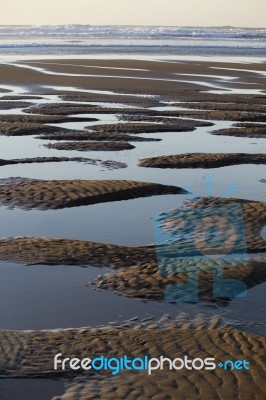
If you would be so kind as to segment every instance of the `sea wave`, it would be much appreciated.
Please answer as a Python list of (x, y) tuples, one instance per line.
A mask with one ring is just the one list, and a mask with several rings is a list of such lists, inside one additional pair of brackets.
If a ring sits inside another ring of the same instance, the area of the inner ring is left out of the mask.
[(97, 38), (122, 39), (128, 38), (133, 39), (184, 39), (189, 38), (218, 39), (231, 39), (266, 40), (266, 29), (262, 28), (258, 29), (246, 28), (224, 27), (212, 27), (208, 28), (202, 27), (168, 27), (146, 26), (114, 26), (108, 25), (104, 26), (100, 25), (55, 25), (51, 26), (43, 25), (40, 26), (30, 25), (28, 26), (0, 26), (0, 38), (10, 39), (22, 37), (27, 38), (41, 37), (46, 38)]
[(127, 54), (161, 54), (188, 55), (233, 55), (266, 57), (266, 29), (235, 28), (231, 27), (213, 28), (181, 27), (130, 26), (62, 25), (54, 26), (0, 26), (0, 55), (15, 54), (25, 55), (52, 54), (104, 54), (108, 53)]

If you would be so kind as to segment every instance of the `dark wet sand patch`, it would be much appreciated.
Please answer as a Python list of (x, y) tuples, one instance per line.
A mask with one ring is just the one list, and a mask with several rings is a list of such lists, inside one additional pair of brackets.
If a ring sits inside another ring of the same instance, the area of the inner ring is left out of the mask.
[(242, 164), (266, 164), (266, 155), (262, 154), (229, 153), (190, 153), (186, 154), (175, 155), (165, 156), (161, 156), (157, 157), (147, 158), (140, 160), (139, 165), (143, 167), (162, 168), (217, 168), (225, 166), (235, 165)]
[(266, 96), (258, 94), (259, 95), (253, 95), (245, 94), (239, 95), (231, 93), (228, 95), (225, 90), (225, 94), (215, 94), (206, 92), (202, 92), (194, 90), (188, 90), (184, 91), (179, 91), (176, 96), (171, 95), (172, 101), (173, 99), (173, 105), (179, 106), (181, 102), (188, 103), (218, 103), (223, 104), (221, 103), (230, 104), (245, 104), (249, 106), (250, 104), (262, 106), (262, 105), (266, 105)]
[(122, 133), (129, 134), (127, 133), (137, 134), (145, 133), (168, 132), (174, 132), (191, 131), (195, 129), (193, 125), (189, 123), (187, 124), (181, 123), (180, 125), (177, 120), (175, 123), (166, 123), (162, 124), (158, 123), (124, 123), (100, 125), (89, 127), (87, 127), (96, 132), (113, 133), (111, 132), (118, 133)]
[(123, 168), (127, 168), (129, 166), (125, 163), (116, 161), (109, 160), (101, 161), (99, 159), (101, 167), (103, 167), (111, 170)]
[(15, 159), (0, 159), (0, 166), (11, 165), (21, 164), (36, 163), (43, 163), (66, 162), (82, 162), (85, 164), (95, 165), (99, 165), (108, 169), (113, 169), (126, 168), (127, 164), (115, 161), (110, 160), (104, 161), (97, 159), (93, 159), (78, 157), (74, 157), (70, 158), (66, 157), (39, 157), (35, 158)]
[(29, 115), (21, 114), (2, 114), (1, 113), (0, 118), (1, 124), (2, 122), (17, 123), (42, 123), (46, 124), (72, 122), (94, 122), (98, 120), (99, 119), (87, 117), (81, 117), (52, 115), (48, 116), (49, 115), (33, 115), (27, 114)]
[[(184, 313), (176, 317), (181, 329), (177, 327), (176, 321), (168, 321), (163, 328), (158, 328), (156, 321), (151, 321), (144, 329), (141, 323), (134, 329), (126, 327), (114, 327), (110, 325), (102, 328), (87, 328), (75, 330), (39, 331), (20, 331), (0, 330), (0, 347), (4, 349), (0, 357), (0, 372), (2, 377), (47, 377), (84, 378), (80, 383), (75, 382), (60, 399), (105, 399), (125, 399), (134, 400), (138, 398), (158, 400), (168, 398), (202, 398), (210, 400), (216, 398), (235, 398), (244, 399), (251, 398), (264, 399), (264, 382), (265, 372), (264, 351), (266, 343), (265, 338), (226, 327), (216, 328), (210, 327), (216, 323), (215, 319), (208, 324), (200, 314), (194, 330), (192, 323)], [(148, 354), (150, 358), (164, 356), (172, 360), (185, 354), (190, 359), (201, 357), (206, 359), (206, 354), (215, 358), (217, 363), (228, 360), (247, 359), (252, 367), (245, 371), (217, 369), (210, 371), (204, 369), (191, 371), (184, 368), (178, 371), (171, 371), (167, 368), (154, 371), (150, 377), (146, 371), (129, 371), (113, 376), (110, 371), (104, 371), (100, 374), (94, 370), (85, 372), (81, 370), (73, 371), (67, 365), (65, 371), (54, 370), (53, 365), (54, 356), (58, 353), (62, 353), (63, 357), (77, 357), (81, 359), (89, 356), (94, 357), (104, 356), (121, 358), (126, 354), (129, 358), (142, 357)]]
[[(223, 212), (220, 216), (234, 223), (234, 227), (240, 232), (244, 232), (244, 248), (240, 249), (240, 254), (256, 252), (262, 252), (266, 250), (266, 244), (261, 235), (261, 231), (266, 222), (266, 203), (264, 202), (233, 198), (202, 197), (198, 199), (187, 201), (182, 207), (172, 210), (168, 213), (161, 214), (157, 221), (160, 227), (167, 232), (174, 235), (180, 231), (180, 211), (189, 210), (191, 218), (195, 218), (195, 211), (200, 213), (202, 219), (208, 218), (213, 216), (212, 209), (215, 215), (220, 206)], [(190, 231), (189, 232), (189, 223), (187, 228), (183, 227), (182, 232), (185, 238), (181, 237), (177, 244), (185, 249), (188, 254), (195, 244), (185, 235), (190, 235), (190, 238), (194, 240)], [(231, 231), (230, 225), (215, 221), (217, 227), (221, 226), (224, 234), (229, 238), (235, 239), (235, 230)], [(238, 218), (239, 209), (242, 210)], [(204, 224), (202, 229), (206, 228)]]
[(148, 260), (155, 260), (155, 254), (153, 246), (135, 247), (121, 246), (76, 240), (45, 238), (10, 238), (0, 240), (0, 259), (3, 261), (10, 261), (27, 265), (41, 264), (48, 265), (90, 265), (96, 267), (100, 267), (121, 268), (126, 266), (130, 267), (138, 263), (144, 263)]
[(149, 138), (142, 137), (119, 133), (100, 132), (94, 133), (96, 132), (86, 132), (72, 132), (68, 133), (68, 132), (61, 133), (47, 134), (38, 136), (39, 139), (50, 140), (57, 140), (84, 141), (88, 140), (99, 141), (135, 141), (140, 142), (155, 141), (161, 141), (161, 139)]
[(1, 88), (0, 89), (0, 93), (11, 93), (12, 91), (12, 90)]
[(196, 119), (211, 120), (237, 121), (250, 122), (248, 121), (261, 122), (266, 122), (266, 114), (252, 112), (230, 111), (220, 111), (190, 110), (179, 110), (175, 111), (160, 111), (160, 115), (165, 116), (176, 117), (180, 117), (182, 118), (187, 117)]
[(50, 149), (63, 150), (87, 151), (117, 151), (130, 150), (136, 148), (132, 144), (122, 141), (92, 141), (86, 142), (74, 141), (72, 142), (70, 141), (68, 142), (50, 143), (44, 146)]
[(231, 299), (235, 297), (224, 289), (223, 296), (217, 295), (213, 292), (213, 282), (214, 278), (213, 273), (222, 274), (222, 278), (219, 285), (226, 284), (226, 280), (233, 279), (244, 283), (243, 290), (244, 291), (266, 281), (266, 262), (263, 258), (251, 259), (245, 264), (240, 260), (239, 264), (225, 259), (218, 260), (215, 265), (207, 259), (193, 258), (188, 261), (178, 262), (176, 258), (161, 260), (159, 268), (157, 263), (136, 264), (129, 268), (120, 268), (117, 273), (108, 273), (98, 278), (91, 284), (99, 289), (112, 291), (114, 293), (146, 300), (165, 300), (169, 302), (179, 302), (182, 295), (182, 290), (177, 286), (186, 284), (189, 272), (190, 276), (190, 286), (186, 289), (187, 302), (191, 293), (191, 300), (196, 291), (200, 300), (211, 302), (216, 302), (227, 304)]
[(7, 110), (19, 108), (25, 108), (27, 107), (34, 106), (34, 103), (18, 101), (1, 101), (1, 97), (0, 100), (0, 110)]
[(207, 102), (209, 101), (203, 102), (199, 102), (193, 101), (195, 102), (184, 102), (176, 103), (176, 106), (181, 107), (197, 110), (195, 109), (210, 111), (208, 110), (219, 111), (225, 111), (258, 112), (266, 112), (266, 105), (254, 104), (251, 102), (247, 104), (248, 103), (229, 103)]
[(6, 96), (1, 96), (1, 100), (9, 101), (13, 101), (30, 100), (39, 100), (44, 98), (40, 96), (26, 95), (4, 95)]
[(96, 102), (120, 104), (131, 105), (138, 107), (152, 107), (161, 106), (165, 105), (160, 102), (160, 96), (148, 97), (135, 96), (131, 96), (130, 93), (127, 95), (121, 95), (118, 93), (114, 95), (113, 93), (106, 94), (96, 93), (88, 94), (90, 93), (81, 93), (79, 94), (63, 94), (59, 96), (63, 101), (68, 102), (68, 101), (75, 102)]
[(52, 132), (56, 131), (61, 129), (53, 127), (37, 123), (26, 123), (17, 122), (19, 123), (11, 122), (13, 123), (7, 122), (1, 122), (0, 125), (0, 135), (13, 136), (22, 136)]
[(205, 127), (212, 126), (215, 124), (214, 123), (206, 121), (193, 120), (183, 119), (177, 117), (175, 118), (159, 116), (160, 112), (158, 112), (158, 116), (154, 115), (142, 115), (144, 114), (136, 115), (120, 115), (118, 118), (119, 120), (136, 122), (155, 123), (167, 124), (167, 125), (171, 124), (176, 127), (176, 131), (184, 131), (190, 129), (191, 131), (195, 129), (197, 127)]
[(210, 132), (214, 135), (231, 136), (238, 137), (259, 138), (265, 138), (266, 136), (266, 125), (258, 127), (258, 126), (238, 126), (234, 128), (230, 128), (220, 129)]
[(63, 115), (89, 113), (94, 112), (97, 107), (87, 104), (89, 105), (69, 104), (63, 104), (59, 103), (61, 104), (46, 104), (33, 107), (29, 109), (23, 110), (27, 113), (30, 114), (51, 115), (58, 115), (62, 116)]
[(0, 159), (0, 166), (11, 165), (18, 164), (37, 163), (57, 162), (77, 161), (78, 162), (88, 162), (93, 160), (91, 160), (86, 158), (76, 157), (71, 158), (65, 157), (38, 157), (36, 158), (12, 159), (9, 160), (5, 159)]
[(63, 132), (69, 133), (74, 132), (70, 130), (62, 127), (51, 126), (45, 125), (41, 123), (27, 122), (0, 122), (0, 135), (11, 136), (17, 136), (38, 135), (50, 133), (65, 133)]
[(148, 113), (148, 110), (140, 108), (135, 108), (137, 109), (131, 108), (112, 108), (100, 106), (96, 106), (91, 104), (84, 105), (74, 104), (65, 104), (59, 103), (61, 104), (53, 104), (28, 108), (23, 111), (29, 114), (50, 115), (58, 115), (62, 116), (80, 114), (111, 114), (125, 112), (130, 114), (134, 114), (143, 112), (143, 111)]
[(245, 122), (241, 123), (242, 122), (233, 124), (233, 126), (238, 127), (255, 128), (265, 128), (266, 126), (264, 123), (243, 123)]
[(165, 185), (154, 183), (125, 180), (37, 180), (24, 178), (2, 179), (0, 187), (0, 204), (12, 207), (19, 207), (29, 209), (33, 208), (46, 209), (58, 209), (99, 203), (104, 202), (115, 201), (166, 194), (184, 194), (186, 191), (176, 186)]

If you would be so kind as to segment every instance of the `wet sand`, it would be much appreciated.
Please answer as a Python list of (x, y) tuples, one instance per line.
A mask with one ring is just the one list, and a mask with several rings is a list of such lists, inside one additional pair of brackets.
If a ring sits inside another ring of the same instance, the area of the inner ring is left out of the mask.
[(88, 151), (117, 151), (130, 150), (135, 148), (135, 146), (127, 142), (119, 141), (92, 141), (88, 142), (73, 141), (69, 142), (50, 143), (45, 145), (48, 149), (65, 150)]
[(234, 124), (235, 128), (222, 129), (211, 132), (215, 135), (232, 136), (240, 137), (261, 138), (265, 138), (266, 136), (266, 127), (264, 126), (258, 126), (258, 124), (253, 124), (257, 126), (244, 126), (240, 124)]
[(230, 165), (245, 164), (266, 164), (266, 155), (262, 154), (251, 154), (229, 153), (225, 154), (221, 153), (191, 153), (189, 154), (182, 154), (178, 155), (157, 157), (140, 160), (139, 165), (143, 167), (164, 168), (212, 168), (226, 166)]
[[(129, 60), (61, 60), (20, 61), (12, 65), (0, 64), (0, 91), (4, 93), (0, 106), (0, 135), (20, 137), (37, 135), (41, 148), (53, 152), (58, 150), (59, 156), (8, 159), (2, 154), (0, 165), (18, 165), (26, 163), (38, 163), (74, 161), (125, 168), (126, 164), (117, 159), (118, 150), (133, 151), (137, 144), (153, 146), (153, 134), (176, 135), (196, 130), (201, 126), (214, 135), (261, 138), (265, 137), (266, 105), (265, 86), (261, 72), (266, 73), (266, 65), (225, 62), (164, 62)], [(59, 379), (47, 396), (58, 400), (115, 399), (174, 399), (179, 398), (212, 400), (233, 398), (261, 400), (265, 398), (265, 337), (242, 332), (222, 324), (219, 315), (211, 320), (200, 314), (193, 319), (179, 312), (174, 320), (166, 316), (160, 320), (139, 321), (138, 317), (120, 324), (106, 322), (103, 327), (49, 331), (20, 331), (0, 329), (0, 378), (8, 378), (2, 385), (4, 395), (15, 399), (22, 387), (38, 396), (38, 391), (45, 392), (47, 385), (39, 385), (37, 380), (26, 386), (13, 385), (10, 379), (39, 377)], [(119, 295), (154, 301), (163, 300), (165, 290), (173, 284), (186, 282), (188, 272), (201, 267), (203, 261), (195, 260), (193, 267), (187, 262), (173, 266), (168, 258), (164, 265), (167, 275), (159, 272), (155, 245), (135, 247), (51, 237), (0, 238), (0, 259), (28, 265), (66, 265), (105, 267), (115, 269), (87, 284), (99, 289), (111, 291)], [(160, 184), (155, 181), (118, 179), (89, 180), (71, 179), (49, 180), (16, 178), (0, 181), (0, 202), (5, 207), (26, 209), (57, 210), (65, 208), (167, 194), (183, 195), (185, 191), (173, 178), (173, 184)], [(90, 355), (123, 356), (129, 353), (140, 357), (147, 353), (154, 357), (162, 354), (171, 358), (181, 355), (196, 357), (210, 355), (221, 361), (247, 358), (252, 365), (251, 371), (242, 371), (217, 369), (213, 372), (201, 371), (172, 373), (166, 370), (158, 371), (151, 378), (143, 373), (122, 374), (114, 377), (107, 373), (76, 374), (68, 370), (61, 374), (53, 370), (52, 359), (60, 351), (68, 356), (86, 356)], [(249, 290), (265, 281), (265, 241), (261, 236), (261, 229), (265, 224), (265, 203), (240, 199), (204, 198), (188, 206), (208, 212), (208, 206), (240, 204), (243, 210), (249, 260), (245, 263), (236, 265), (224, 260), (217, 262), (216, 269), (224, 271), (224, 278), (241, 280)], [(255, 154), (241, 152), (224, 155), (218, 147), (216, 153), (180, 154), (178, 147), (173, 149), (172, 159), (163, 155), (139, 162), (160, 169), (170, 165), (176, 168), (221, 167), (236, 164), (265, 163), (265, 158), (259, 151)], [(213, 276), (207, 264), (199, 279), (199, 293), (209, 306), (217, 301), (213, 296)], [(175, 209), (172, 213), (161, 215), (159, 223), (170, 235), (176, 232)], [(113, 161), (89, 158), (92, 150), (108, 150), (115, 156)], [(1, 84), (18, 86), (25, 89), (26, 93), (6, 93)], [(85, 122), (82, 129), (71, 130), (55, 124)], [(94, 114), (115, 116), (117, 121), (103, 122)], [(233, 125), (216, 130), (215, 121), (225, 121)], [(84, 158), (75, 157), (74, 151), (84, 150)], [(69, 151), (70, 157), (60, 156), (60, 149)], [(223, 94), (209, 93), (213, 89), (221, 89)], [(62, 388), (62, 378), (67, 378), (66, 390)], [(225, 306), (233, 299), (222, 298)], [(257, 94), (248, 94), (248, 90), (257, 90)], [(45, 96), (55, 96), (45, 102)], [(238, 94), (242, 90), (247, 93)]]
[(105, 202), (124, 200), (141, 197), (148, 197), (153, 195), (168, 194), (181, 194), (188, 193), (184, 189), (174, 186), (152, 183), (121, 180), (65, 180), (64, 181), (56, 180), (52, 181), (36, 180), (14, 178), (12, 181), (2, 182), (0, 189), (0, 204), (19, 207), (26, 209), (36, 208), (45, 209), (58, 209)]
[[(218, 392), (219, 398), (228, 398), (229, 394), (235, 398), (249, 398), (254, 397), (259, 400), (263, 400), (265, 385), (264, 381), (265, 367), (263, 353), (265, 346), (265, 338), (256, 336), (225, 327), (219, 327), (219, 319), (205, 320), (203, 316), (199, 315), (191, 322), (185, 314), (179, 314), (173, 321), (163, 317), (161, 321), (133, 322), (127, 321), (119, 327), (110, 325), (102, 328), (85, 328), (77, 330), (46, 331), (16, 331), (0, 330), (0, 342), (5, 351), (1, 355), (1, 377), (42, 377), (53, 378), (63, 376), (67, 378), (80, 378), (82, 385), (73, 382), (69, 389), (61, 399), (107, 399), (164, 398), (168, 397), (173, 398), (199, 398), (204, 395), (205, 399), (215, 398)], [(67, 367), (65, 371), (53, 370), (53, 355), (61, 352), (64, 356), (85, 358), (89, 355), (95, 357), (105, 354), (111, 354), (115, 357), (123, 357), (125, 353), (130, 354), (132, 358), (140, 356), (140, 344), (151, 357), (157, 357), (162, 354), (171, 359), (186, 354), (189, 358), (200, 357), (206, 358), (206, 354), (215, 353), (217, 360), (224, 362), (227, 359), (248, 358), (252, 366), (252, 371), (242, 371), (217, 369), (213, 371), (200, 370), (194, 371), (183, 370), (179, 371), (156, 371), (149, 377), (146, 372), (122, 372), (114, 377), (108, 370), (98, 373), (93, 370), (85, 372), (72, 370)]]
[(114, 169), (125, 168), (128, 166), (124, 163), (121, 163), (109, 160), (110, 161), (104, 161), (97, 159), (93, 159), (78, 157), (39, 157), (35, 158), (31, 158), (9, 159), (10, 160), (4, 159), (0, 159), (0, 166), (12, 165), (23, 164), (33, 164), (38, 163), (36, 164), (45, 163), (70, 162), (81, 162), (81, 163), (93, 165), (98, 164), (105, 168)]
[[(258, 89), (257, 84), (261, 85), (261, 76), (251, 72), (245, 72), (246, 64), (233, 63), (227, 62), (222, 63), (216, 62), (185, 62), (179, 63), (130, 60), (61, 60), (29, 61), (21, 62), (19, 67), (12, 65), (1, 65), (0, 70), (1, 80), (2, 84), (27, 86), (36, 85), (37, 89), (42, 85), (74, 86), (84, 89), (92, 89), (113, 90), (117, 92), (152, 94), (171, 95), (176, 96), (176, 91), (191, 90), (202, 90), (207, 89), (201, 84), (182, 82), (190, 80), (193, 82), (200, 81), (200, 75), (212, 75), (240, 77), (245, 83), (235, 83), (238, 88), (246, 88), (246, 82), (250, 88)], [(23, 65), (46, 69), (58, 75), (44, 74), (40, 71), (24, 68)], [(249, 64), (249, 70), (265, 71), (265, 65), (261, 64)], [(115, 68), (135, 68), (135, 71), (127, 71), (112, 69)], [(240, 71), (225, 70), (219, 68), (238, 68)], [(97, 68), (97, 66), (102, 67), (109, 67), (110, 70)], [(71, 74), (82, 74), (86, 76), (71, 76)], [(212, 68), (219, 67), (218, 71)], [(261, 90), (265, 89), (262, 84)], [(185, 74), (178, 76), (174, 74)], [(40, 94), (43, 90), (39, 88)], [(187, 76), (186, 74), (192, 74), (191, 76)], [(111, 75), (114, 79), (109, 79)], [(209, 77), (209, 81), (214, 80)]]

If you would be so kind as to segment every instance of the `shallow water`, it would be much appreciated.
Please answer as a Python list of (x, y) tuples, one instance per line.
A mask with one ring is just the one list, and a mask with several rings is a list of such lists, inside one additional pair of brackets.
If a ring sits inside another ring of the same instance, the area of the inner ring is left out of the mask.
[[(141, 319), (148, 315), (152, 315), (159, 319), (163, 314), (168, 313), (174, 316), (182, 310), (193, 316), (201, 309), (200, 305), (184, 304), (176, 305), (163, 302), (141, 302), (136, 299), (117, 295), (107, 291), (94, 290), (91, 286), (85, 286), (90, 281), (96, 279), (98, 275), (106, 272), (108, 268), (97, 268), (93, 267), (83, 268), (75, 266), (54, 266), (40, 265), (32, 267), (0, 262), (1, 275), (0, 288), (0, 311), (1, 317), (0, 328), (17, 329), (48, 329), (93, 326), (104, 324), (112, 321), (123, 320), (137, 316)], [(205, 310), (209, 315), (213, 315), (214, 310)]]
[(266, 77), (266, 71), (257, 70), (247, 69), (227, 68), (229, 67), (209, 67), (212, 69), (224, 70), (233, 71), (247, 72), (252, 73), (258, 74), (263, 76)]
[(231, 94), (250, 95), (260, 95), (264, 94), (263, 91), (264, 90), (254, 89), (241, 89), (237, 88), (229, 89), (227, 88), (223, 90), (208, 90), (208, 93), (215, 94)]
[(234, 298), (227, 306), (222, 306), (200, 302), (193, 304), (183, 303), (171, 304), (164, 301), (154, 301), (142, 302), (136, 299), (117, 295), (111, 292), (96, 290), (88, 283), (108, 271), (108, 269), (91, 267), (85, 268), (74, 266), (49, 266), (45, 265), (27, 266), (0, 262), (1, 277), (0, 284), (0, 311), (1, 317), (0, 328), (11, 329), (41, 329), (74, 328), (103, 325), (115, 321), (119, 323), (136, 316), (141, 319), (151, 315), (158, 320), (162, 315), (169, 314), (174, 319), (179, 312), (186, 312), (192, 320), (199, 313), (204, 313), (207, 318), (217, 315), (221, 316), (225, 322), (234, 326), (241, 326), (241, 329), (258, 334), (266, 334), (265, 325), (263, 325), (264, 307), (262, 300), (265, 288), (265, 283), (247, 291), (247, 297)]
[(49, 210), (45, 211), (37, 210), (26, 211), (19, 209), (8, 210), (0, 206), (1, 233), (7, 237), (14, 236), (55, 237), (60, 237), (98, 242), (117, 244), (132, 246), (146, 245), (154, 242), (152, 219), (154, 215), (164, 211), (179, 206), (186, 196), (182, 195), (168, 195), (164, 196), (156, 196), (145, 198), (91, 205), (59, 210)]
[[(224, 315), (225, 320), (230, 324), (237, 326), (240, 330), (246, 330), (254, 333), (258, 335), (262, 335), (266, 336), (265, 306), (264, 297), (265, 299), (266, 282), (265, 282), (251, 289), (247, 293), (247, 297), (243, 299), (239, 297), (232, 300), (226, 311)], [(241, 321), (241, 326), (236, 324)]]
[[(188, 74), (182, 73), (177, 73), (174, 75), (178, 75), (196, 77), (212, 78), (212, 80), (216, 80), (227, 81), (239, 79), (236, 77), (220, 75), (214, 75), (200, 74), (196, 74), (186, 73)], [(211, 66), (210, 68), (212, 68)]]
[[(95, 290), (90, 286), (84, 286), (91, 280), (96, 279), (98, 275), (106, 272), (107, 268), (96, 268), (92, 267), (84, 268), (73, 266), (34, 266), (30, 267), (8, 263), (1, 263), (0, 267), (2, 278), (0, 282), (0, 298), (1, 328), (16, 329), (50, 329), (100, 325), (113, 321), (122, 321), (137, 315), (140, 319), (152, 314), (156, 319), (168, 312), (173, 318), (178, 313), (183, 311), (189, 314), (192, 318), (199, 312), (204, 311), (208, 316), (227, 313), (232, 321), (245, 321), (245, 312), (242, 311), (241, 318), (237, 317), (239, 309), (238, 304), (230, 310), (230, 305), (226, 308), (207, 307), (202, 303), (194, 304), (171, 304), (164, 302), (141, 302), (136, 299), (127, 298), (108, 292)], [(240, 299), (242, 305), (247, 299)], [(252, 303), (253, 297), (247, 298)], [(108, 303), (108, 308), (104, 307)]]

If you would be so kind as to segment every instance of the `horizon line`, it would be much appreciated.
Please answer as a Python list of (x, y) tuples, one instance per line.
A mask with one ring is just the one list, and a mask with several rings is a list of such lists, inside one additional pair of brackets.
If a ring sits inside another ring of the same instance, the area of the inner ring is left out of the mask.
[(231, 28), (240, 29), (238, 28), (244, 29), (242, 28), (249, 29), (262, 29), (266, 30), (266, 27), (245, 26), (227, 25), (211, 25), (213, 26), (207, 25), (158, 25), (146, 24), (148, 25), (142, 24), (139, 25), (135, 24), (93, 24), (69, 23), (63, 24), (65, 23), (53, 24), (47, 24), (43, 23), (45, 24), (0, 24), (0, 27), (24, 27), (33, 26), (37, 27), (40, 26), (69, 26), (73, 25), (86, 26), (114, 26), (137, 27), (141, 27), (139, 26), (148, 27), (162, 27), (185, 28)]

